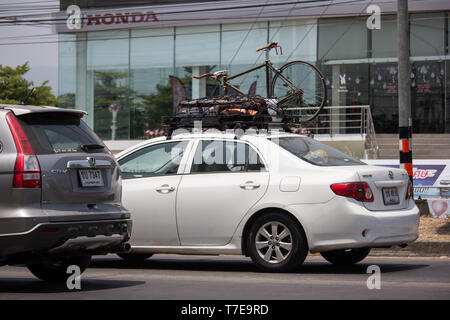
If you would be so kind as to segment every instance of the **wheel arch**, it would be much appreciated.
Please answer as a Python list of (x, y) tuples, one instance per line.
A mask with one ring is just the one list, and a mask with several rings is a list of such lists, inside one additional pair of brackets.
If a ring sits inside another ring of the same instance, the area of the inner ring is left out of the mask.
[(243, 229), (242, 233), (241, 242), (241, 248), (243, 256), (248, 256), (247, 241), (247, 237), (251, 226), (254, 221), (261, 216), (267, 213), (271, 213), (276, 212), (286, 215), (290, 217), (296, 222), (298, 227), (302, 230), (305, 236), (305, 240), (309, 248), (308, 240), (308, 236), (305, 229), (302, 224), (296, 216), (292, 213), (285, 209), (277, 207), (268, 207), (259, 210), (252, 214), (246, 222)]

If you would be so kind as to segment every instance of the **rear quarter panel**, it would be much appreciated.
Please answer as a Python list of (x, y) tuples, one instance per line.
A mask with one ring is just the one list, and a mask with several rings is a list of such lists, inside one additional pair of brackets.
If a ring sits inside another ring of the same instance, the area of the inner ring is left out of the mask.
[(5, 117), (8, 111), (0, 110), (0, 141), (2, 145), (2, 150), (0, 153), (0, 234), (5, 234), (13, 232), (22, 232), (27, 230), (34, 224), (27, 218), (37, 215), (43, 215), (40, 209), (41, 193), (40, 189), (12, 189), (13, 178), (13, 174), (17, 153), (15, 144)]

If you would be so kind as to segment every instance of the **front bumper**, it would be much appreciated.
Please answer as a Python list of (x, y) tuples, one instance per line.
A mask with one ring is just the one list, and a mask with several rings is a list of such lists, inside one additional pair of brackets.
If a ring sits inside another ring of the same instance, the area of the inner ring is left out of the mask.
[(329, 202), (322, 204), (291, 206), (305, 229), (310, 252), (322, 252), (334, 250), (369, 247), (382, 247), (405, 244), (415, 241), (419, 235), (418, 229), (420, 212), (412, 200), (409, 207), (401, 210), (385, 211), (370, 211), (358, 202), (342, 197), (335, 197)]
[(0, 258), (8, 260), (12, 256), (16, 255), (37, 254), (78, 254), (82, 255), (87, 254), (105, 254), (111, 252), (116, 252), (125, 247), (123, 245), (130, 238), (132, 226), (132, 221), (129, 219), (114, 219), (112, 220), (76, 221), (68, 222), (52, 222), (40, 223), (27, 232), (12, 234), (0, 235)]

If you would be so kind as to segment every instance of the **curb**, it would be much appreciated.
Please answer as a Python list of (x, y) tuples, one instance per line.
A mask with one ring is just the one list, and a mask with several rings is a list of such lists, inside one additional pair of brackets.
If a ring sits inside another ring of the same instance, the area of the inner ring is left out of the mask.
[(417, 241), (412, 243), (411, 243), (405, 248), (401, 248), (398, 246), (394, 246), (390, 248), (373, 248), (370, 254), (372, 256), (402, 256), (406, 257), (415, 256), (430, 256), (434, 257), (439, 256), (450, 256), (450, 241), (443, 242), (433, 241)]

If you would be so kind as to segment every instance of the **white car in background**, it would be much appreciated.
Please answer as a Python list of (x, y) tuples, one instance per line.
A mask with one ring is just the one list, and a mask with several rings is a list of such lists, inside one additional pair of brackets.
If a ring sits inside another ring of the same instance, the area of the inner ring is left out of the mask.
[(339, 151), (307, 137), (288, 133), (246, 134), (239, 137), (224, 133), (191, 133), (176, 135), (169, 139), (162, 137), (148, 140), (124, 151), (117, 155), (123, 176), (123, 204), (132, 213), (134, 228), (130, 241), (132, 246), (131, 253), (119, 255), (129, 261), (142, 261), (156, 253), (195, 254), (242, 254), (250, 257), (264, 271), (290, 271), (302, 264), (309, 252), (320, 252), (325, 259), (336, 264), (352, 264), (364, 260), (371, 248), (406, 244), (414, 241), (418, 236), (419, 211), (411, 197), (412, 187), (405, 170), (370, 166)]

